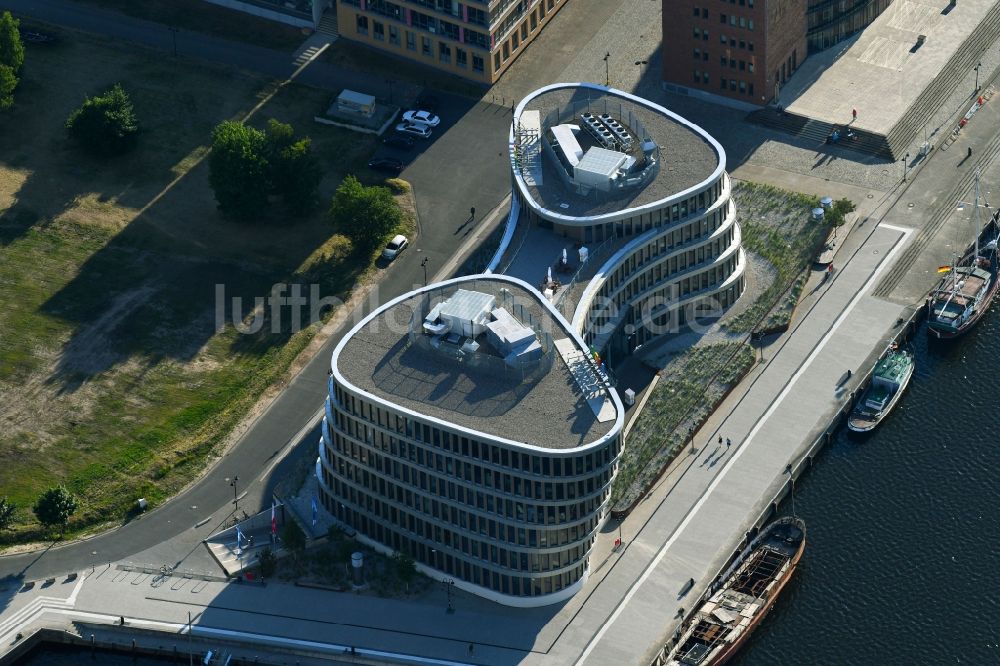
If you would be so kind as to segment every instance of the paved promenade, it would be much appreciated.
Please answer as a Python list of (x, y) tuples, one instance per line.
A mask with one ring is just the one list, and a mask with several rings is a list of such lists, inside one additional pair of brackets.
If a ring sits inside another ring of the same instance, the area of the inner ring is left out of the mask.
[[(851, 123), (853, 127), (881, 134), (888, 134), (929, 85), (945, 68), (949, 60), (997, 2), (993, 0), (964, 0), (947, 12), (941, 11), (948, 4), (932, 0), (907, 0), (893, 3), (860, 35), (808, 58), (780, 92), (780, 100), (790, 112), (835, 124)], [(920, 35), (926, 36), (926, 43), (917, 50), (912, 50)], [(854, 110), (858, 115), (852, 123)]]

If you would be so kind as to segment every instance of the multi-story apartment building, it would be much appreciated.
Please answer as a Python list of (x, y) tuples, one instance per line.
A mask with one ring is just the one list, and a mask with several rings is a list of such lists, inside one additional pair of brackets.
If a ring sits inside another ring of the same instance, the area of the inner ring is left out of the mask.
[(781, 88), (811, 52), (827, 47), (865, 27), (887, 7), (891, 0), (663, 0), (663, 76), (667, 90), (716, 95), (759, 106), (780, 98)]
[(337, 7), (338, 24), (342, 37), (487, 85), (494, 83), (564, 4), (566, 0), (359, 0), (339, 0)]
[(579, 337), (544, 297), (524, 282), (506, 276), (474, 276), (450, 280), (410, 292), (377, 309), (343, 338), (334, 351), (316, 469), (322, 504), (335, 518), (357, 530), (357, 537), (381, 551), (409, 553), (425, 573), (492, 600), (513, 606), (539, 606), (564, 600), (580, 589), (588, 576), (588, 559), (605, 511), (620, 452), (624, 410), (616, 392)]

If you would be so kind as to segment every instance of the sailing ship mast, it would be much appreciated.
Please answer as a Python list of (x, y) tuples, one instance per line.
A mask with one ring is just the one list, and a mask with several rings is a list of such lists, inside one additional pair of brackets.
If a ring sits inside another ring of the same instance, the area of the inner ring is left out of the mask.
[(978, 167), (975, 172), (975, 199), (974, 204), (975, 212), (974, 212), (976, 224), (975, 246), (973, 266), (978, 266), (979, 258), (979, 239), (982, 232), (979, 214), (979, 199), (980, 187), (979, 182), (980, 172)]

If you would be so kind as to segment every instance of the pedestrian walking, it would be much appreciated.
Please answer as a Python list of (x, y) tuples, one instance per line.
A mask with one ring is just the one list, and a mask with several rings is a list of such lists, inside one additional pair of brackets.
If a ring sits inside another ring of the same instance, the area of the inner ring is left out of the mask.
[(969, 146), (967, 150), (967, 158), (971, 158), (972, 154), (973, 151), (971, 146)]
[(726, 438), (726, 443), (727, 451), (731, 446), (731, 440), (728, 438)]
[(852, 371), (853, 370), (849, 369), (847, 371), (847, 378), (850, 379), (852, 375)]
[(723, 439), (721, 435), (719, 435), (718, 439), (718, 443), (720, 446), (723, 442)]
[(852, 109), (852, 116), (855, 121), (857, 117), (857, 111), (856, 109)]
[(119, 620), (119, 624), (122, 626), (126, 625), (125, 624), (125, 620), (123, 616), (120, 616)]
[(474, 652), (475, 648), (474, 643), (469, 643), (468, 648), (468, 656), (470, 657), (474, 656)]

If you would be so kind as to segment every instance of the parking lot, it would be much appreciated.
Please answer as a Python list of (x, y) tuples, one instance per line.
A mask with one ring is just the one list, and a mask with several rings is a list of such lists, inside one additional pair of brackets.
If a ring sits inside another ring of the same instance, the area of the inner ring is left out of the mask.
[[(506, 155), (511, 109), (491, 104), (473, 102), (467, 98), (435, 92), (436, 104), (435, 114), (442, 120), (429, 139), (414, 137), (412, 149), (402, 149), (380, 144), (372, 158), (390, 157), (403, 162), (401, 177), (413, 185), (419, 219), (420, 234), (409, 251), (400, 256), (394, 273), (404, 275), (423, 274), (418, 264), (428, 257), (428, 275), (434, 275), (476, 227), (485, 213), (493, 208), (510, 192), (509, 166)], [(470, 222), (471, 208), (478, 210), (475, 218)], [(392, 293), (397, 285), (384, 285)], [(394, 133), (390, 129), (382, 138)]]

